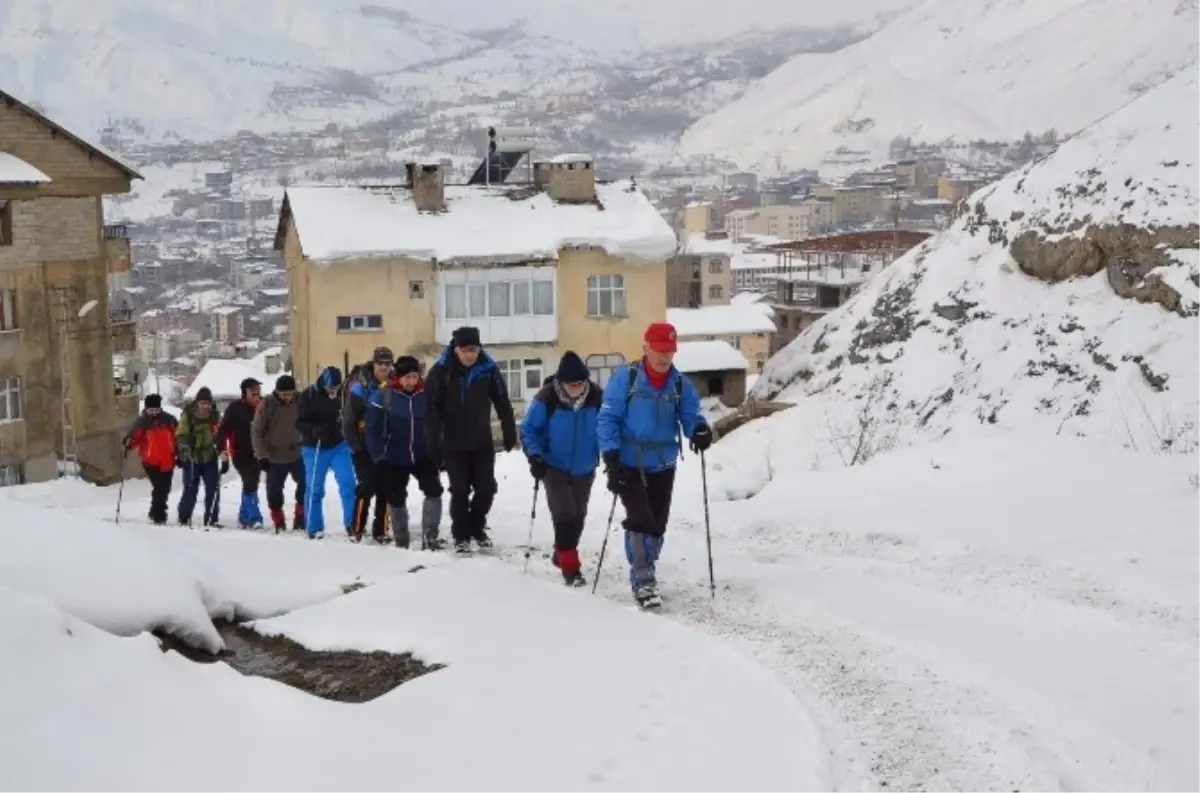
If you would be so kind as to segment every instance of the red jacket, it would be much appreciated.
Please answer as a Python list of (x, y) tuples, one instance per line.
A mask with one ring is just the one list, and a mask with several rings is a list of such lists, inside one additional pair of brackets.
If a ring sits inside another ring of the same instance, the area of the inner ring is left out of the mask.
[(125, 445), (127, 450), (136, 449), (143, 464), (164, 471), (174, 470), (176, 457), (176, 433), (178, 422), (173, 416), (163, 412), (156, 416), (150, 416), (144, 413), (138, 417), (126, 438)]

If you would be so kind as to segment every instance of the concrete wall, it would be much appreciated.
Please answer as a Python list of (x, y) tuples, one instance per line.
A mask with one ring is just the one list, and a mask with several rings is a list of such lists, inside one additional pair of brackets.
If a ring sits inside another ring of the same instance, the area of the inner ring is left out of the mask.
[[(0, 376), (22, 378), (22, 420), (0, 423), (0, 464), (23, 463), (27, 482), (43, 481), (57, 476), (56, 454), (61, 453), (62, 383), (59, 363), (61, 344), (69, 349), (77, 451), (84, 473), (99, 482), (118, 477), (121, 460), (119, 440), (130, 419), (117, 413), (112, 376), (113, 331), (109, 323), (107, 296), (108, 259), (102, 233), (101, 194), (129, 192), (129, 177), (114, 166), (19, 110), (0, 104), (0, 148), (39, 168), (53, 180), (33, 193), (16, 194), (0, 186), (0, 198), (11, 198), (13, 210), (13, 244), (0, 246), (0, 285), (15, 291), (18, 332), (0, 345)], [(63, 337), (51, 288), (68, 286), (72, 291), (73, 315), (87, 300), (96, 299), (98, 306), (86, 317), (73, 323), (72, 333)]]
[(707, 372), (691, 373), (687, 375), (695, 386), (701, 398), (712, 396), (716, 391), (713, 386), (719, 381), (721, 387), (720, 401), (727, 407), (737, 407), (744, 402), (746, 394), (746, 373), (741, 371), (719, 371), (715, 372)]

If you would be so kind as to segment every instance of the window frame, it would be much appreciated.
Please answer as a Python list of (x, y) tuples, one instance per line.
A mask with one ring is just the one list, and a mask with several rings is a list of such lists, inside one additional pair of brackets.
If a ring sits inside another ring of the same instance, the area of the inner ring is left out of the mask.
[(13, 331), (20, 329), (17, 319), (17, 295), (14, 289), (6, 287), (0, 287), (0, 332)]
[(361, 314), (357, 315), (338, 315), (335, 320), (337, 333), (368, 333), (383, 332), (384, 327), (382, 314)]
[(602, 389), (606, 387), (613, 373), (622, 367), (627, 367), (629, 362), (622, 353), (615, 352), (608, 353), (597, 353), (588, 355), (585, 359), (585, 364), (588, 368), (590, 376)]
[(0, 424), (8, 422), (23, 421), (22, 379), (20, 376), (0, 377), (0, 400), (3, 404), (3, 413), (0, 417)]
[[(590, 318), (628, 318), (627, 289), (623, 275), (617, 274), (589, 275), (586, 281), (585, 315)], [(606, 295), (608, 299), (608, 311), (604, 310), (604, 299)]]
[(25, 468), (23, 463), (16, 462), (4, 465), (0, 465), (0, 488), (20, 485), (25, 484)]

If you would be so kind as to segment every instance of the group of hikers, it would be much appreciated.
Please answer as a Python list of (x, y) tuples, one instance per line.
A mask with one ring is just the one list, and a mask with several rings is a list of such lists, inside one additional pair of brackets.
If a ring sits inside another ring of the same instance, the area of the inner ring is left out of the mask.
[[(346, 379), (336, 366), (325, 367), (315, 382), (300, 392), (292, 375), (279, 375), (270, 394), (262, 395), (262, 382), (250, 377), (240, 383), (240, 397), (221, 414), (208, 387), (201, 387), (178, 419), (163, 411), (161, 396), (152, 393), (124, 441), (126, 451), (137, 450), (151, 485), (150, 521), (165, 525), (174, 470), (182, 470), (183, 490), (177, 509), (178, 524), (190, 526), (203, 484), (203, 526), (219, 528), (220, 478), (232, 465), (243, 484), (237, 524), (247, 529), (264, 527), (258, 489), (265, 474), (268, 515), (275, 531), (287, 530), (283, 488), (290, 477), (296, 486), (291, 528), (323, 538), (325, 481), (332, 472), (339, 492), (344, 527), (351, 538), (360, 542), (370, 521), (374, 540), (410, 548), (409, 482), (414, 479), (421, 492), (420, 536), (422, 549), (441, 550), (442, 471), (449, 481), (451, 536), (459, 554), (492, 547), (487, 520), (497, 489), (492, 414), (499, 420), (502, 447), (507, 453), (518, 447), (518, 430), (504, 375), (482, 346), (478, 328), (456, 328), (448, 345), (423, 378), (419, 361), (378, 346), (370, 361), (354, 368)], [(520, 426), (519, 441), (537, 488), (543, 486), (554, 529), (553, 561), (568, 586), (584, 586), (578, 549), (597, 469), (602, 461), (608, 489), (624, 505), (625, 548), (634, 598), (643, 606), (658, 605), (656, 567), (668, 521), (676, 466), (685, 436), (694, 452), (704, 452), (714, 440), (694, 385), (672, 365), (677, 346), (674, 326), (655, 322), (644, 333), (642, 359), (614, 371), (602, 390), (579, 355), (569, 350), (529, 404)]]

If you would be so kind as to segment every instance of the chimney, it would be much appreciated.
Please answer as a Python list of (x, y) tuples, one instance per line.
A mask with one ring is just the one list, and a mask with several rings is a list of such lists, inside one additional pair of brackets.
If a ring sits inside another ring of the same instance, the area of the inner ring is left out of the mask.
[(553, 163), (546, 161), (537, 161), (533, 163), (534, 175), (534, 184), (540, 190), (549, 190), (550, 176), (554, 166)]
[(272, 375), (277, 375), (280, 371), (280, 356), (276, 353), (271, 353), (264, 356), (264, 362), (266, 373)]
[(441, 212), (445, 210), (444, 193), (444, 181), (445, 175), (443, 166), (439, 163), (407, 163), (406, 168), (414, 202), (418, 210), (422, 212)]
[(593, 159), (589, 156), (580, 154), (566, 154), (555, 157), (549, 165), (547, 184), (547, 192), (552, 200), (563, 203), (592, 203), (596, 201), (596, 196)]

